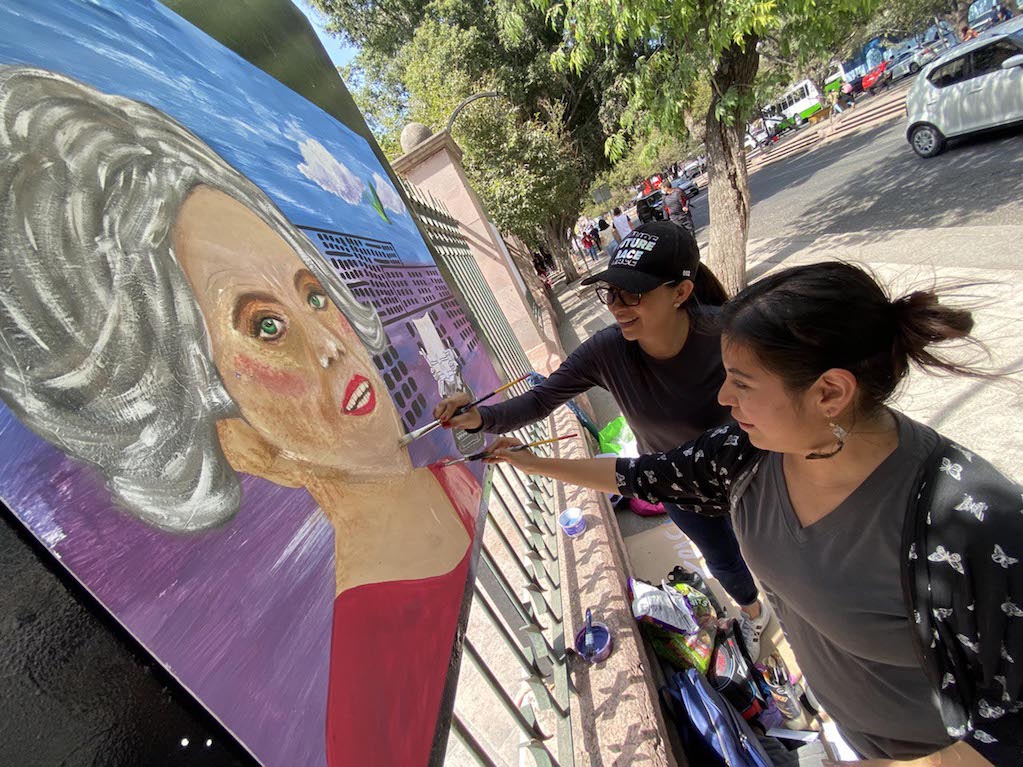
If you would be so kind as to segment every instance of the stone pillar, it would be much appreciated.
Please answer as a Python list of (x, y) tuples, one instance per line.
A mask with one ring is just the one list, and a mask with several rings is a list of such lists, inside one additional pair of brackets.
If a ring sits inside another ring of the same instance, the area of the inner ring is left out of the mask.
[[(392, 162), (392, 169), (418, 189), (427, 192), (444, 205), (453, 218), (457, 220), (483, 275), (534, 369), (547, 376), (560, 360), (554, 361), (559, 346), (553, 321), (537, 322), (527, 298), (527, 281), (539, 283), (533, 274), (519, 269), (500, 233), (490, 219), (482, 202), (471, 186), (461, 163), (462, 152), (447, 130), (431, 135), (427, 127), (413, 122), (402, 131), (402, 144), (405, 154)], [(540, 292), (539, 301), (544, 314), (553, 319), (554, 314), (549, 303)]]

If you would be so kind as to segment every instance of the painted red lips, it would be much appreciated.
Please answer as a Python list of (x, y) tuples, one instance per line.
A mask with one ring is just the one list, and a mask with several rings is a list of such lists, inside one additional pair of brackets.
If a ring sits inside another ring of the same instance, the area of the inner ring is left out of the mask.
[(359, 416), (368, 414), (374, 410), (376, 402), (375, 393), (368, 379), (361, 375), (355, 374), (347, 385), (343, 400), (342, 412), (347, 415)]

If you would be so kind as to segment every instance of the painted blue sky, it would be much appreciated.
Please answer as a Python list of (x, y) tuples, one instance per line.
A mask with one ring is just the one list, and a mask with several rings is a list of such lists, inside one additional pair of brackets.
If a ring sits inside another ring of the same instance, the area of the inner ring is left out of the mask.
[(324, 20), (323, 15), (311, 6), (307, 0), (293, 0), (310, 21), (316, 33), (335, 66), (339, 67), (348, 64), (357, 53), (357, 49), (344, 44), (337, 38), (324, 31)]
[[(63, 72), (98, 89), (149, 103), (186, 125), (238, 169), (260, 186), (296, 224), (354, 233), (391, 242), (407, 263), (432, 263), (431, 255), (366, 141), (315, 106), (207, 36), (155, 0), (99, 0), (72, 2), (61, 0), (5, 0), (0, 5), (0, 64), (29, 64)], [(369, 203), (368, 186), (373, 184), (391, 221), (384, 222)]]

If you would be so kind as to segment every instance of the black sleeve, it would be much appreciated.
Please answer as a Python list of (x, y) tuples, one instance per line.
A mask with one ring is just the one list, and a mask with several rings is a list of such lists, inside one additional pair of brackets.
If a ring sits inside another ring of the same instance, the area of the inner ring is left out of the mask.
[(550, 414), (554, 409), (596, 385), (603, 385), (598, 372), (602, 365), (607, 363), (606, 357), (613, 352), (612, 346), (614, 339), (609, 329), (596, 334), (578, 347), (548, 378), (528, 392), (498, 404), (478, 407), (482, 421), (480, 430), (490, 433), (505, 433), (533, 423)]
[(616, 464), (616, 479), (621, 495), (640, 497), (652, 503), (664, 502), (688, 504), (699, 501), (698, 511), (713, 514), (728, 510), (730, 487), (762, 452), (750, 445), (747, 435), (734, 423), (707, 432), (691, 442), (667, 452), (645, 455), (638, 458), (619, 458)]
[(921, 539), (928, 573), (927, 587), (930, 603), (921, 606), (929, 610), (940, 688), (942, 713), (951, 734), (967, 743), (997, 767), (1023, 764), (1023, 592), (1023, 488), (1004, 477), (986, 461), (953, 444), (941, 459), (934, 494), (927, 508), (926, 535)]

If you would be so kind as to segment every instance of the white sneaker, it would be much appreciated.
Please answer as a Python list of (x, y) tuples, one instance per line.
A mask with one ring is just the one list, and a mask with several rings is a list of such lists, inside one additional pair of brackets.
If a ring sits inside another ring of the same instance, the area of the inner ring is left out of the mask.
[(750, 657), (754, 663), (760, 660), (761, 644), (761, 637), (768, 625), (773, 614), (769, 601), (762, 598), (758, 600), (761, 608), (759, 617), (753, 620), (744, 612), (740, 611), (738, 621), (743, 640)]

